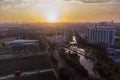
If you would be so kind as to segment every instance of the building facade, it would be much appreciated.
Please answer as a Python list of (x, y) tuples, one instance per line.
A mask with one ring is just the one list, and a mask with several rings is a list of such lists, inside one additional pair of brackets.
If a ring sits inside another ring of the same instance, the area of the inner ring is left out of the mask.
[(109, 47), (113, 45), (114, 45), (115, 39), (115, 29), (113, 28), (88, 28), (87, 33), (87, 38), (90, 43), (92, 43), (100, 45), (105, 47)]

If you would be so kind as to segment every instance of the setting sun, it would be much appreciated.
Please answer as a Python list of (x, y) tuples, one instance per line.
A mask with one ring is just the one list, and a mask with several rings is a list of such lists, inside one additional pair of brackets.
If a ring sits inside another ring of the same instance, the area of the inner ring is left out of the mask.
[(45, 20), (48, 22), (57, 22), (58, 18), (57, 14), (54, 12), (49, 12), (49, 13), (45, 15)]
[(45, 3), (47, 4), (42, 5), (36, 4), (34, 8), (33, 9), (37, 14), (38, 15), (41, 17), (44, 22), (53, 23), (59, 22), (62, 14), (64, 13), (62, 13), (63, 11), (60, 6), (57, 6), (57, 4), (51, 4), (53, 3), (49, 4)]
[[(93, 22), (104, 21), (108, 21), (113, 20), (119, 22), (120, 20), (120, 15), (119, 17), (120, 11), (119, 12), (120, 5), (119, 0), (0, 0), (0, 21), (10, 22), (19, 21), (36, 22), (46, 22), (50, 23), (63, 22)], [(112, 14), (109, 14), (110, 13)]]

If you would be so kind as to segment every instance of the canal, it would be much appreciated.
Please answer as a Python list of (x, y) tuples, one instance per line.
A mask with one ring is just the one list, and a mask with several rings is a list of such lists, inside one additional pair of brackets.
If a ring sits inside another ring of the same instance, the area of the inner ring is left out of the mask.
[[(90, 59), (85, 57), (85, 54), (87, 54), (84, 49), (80, 48), (75, 45), (71, 45), (70, 48), (70, 50), (75, 51), (77, 52), (79, 57), (80, 57), (79, 60), (80, 64), (87, 70), (90, 76), (97, 77), (98, 76), (98, 72), (97, 74), (95, 70), (93, 70), (94, 68), (94, 61)], [(73, 39), (71, 43), (70, 41), (70, 45), (72, 43), (73, 44), (77, 44), (76, 36), (74, 34), (72, 38)]]

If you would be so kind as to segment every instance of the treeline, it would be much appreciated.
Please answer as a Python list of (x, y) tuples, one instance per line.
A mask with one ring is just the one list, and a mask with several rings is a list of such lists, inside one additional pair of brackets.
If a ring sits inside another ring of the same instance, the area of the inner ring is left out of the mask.
[(106, 80), (120, 80), (120, 63), (115, 63), (112, 59), (108, 57), (107, 52), (103, 50), (98, 49), (96, 50), (91, 54), (95, 55), (97, 56), (95, 56), (97, 60), (95, 64), (94, 65), (98, 72), (99, 72), (100, 76), (104, 78)]
[(108, 56), (109, 52), (108, 54), (106, 49), (107, 48), (105, 48), (101, 46), (89, 43), (88, 41), (82, 38), (76, 33), (76, 37), (78, 41), (79, 45), (91, 51), (90, 54), (90, 58), (92, 55), (93, 60), (94, 58), (95, 60), (94, 66), (95, 68), (103, 79), (106, 80), (120, 80), (120, 63), (116, 63), (110, 58)]

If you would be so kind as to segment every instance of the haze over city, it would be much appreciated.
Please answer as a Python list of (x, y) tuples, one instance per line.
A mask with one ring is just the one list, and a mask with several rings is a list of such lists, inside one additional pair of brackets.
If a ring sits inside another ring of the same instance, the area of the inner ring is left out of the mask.
[(120, 80), (120, 0), (0, 0), (0, 80)]

